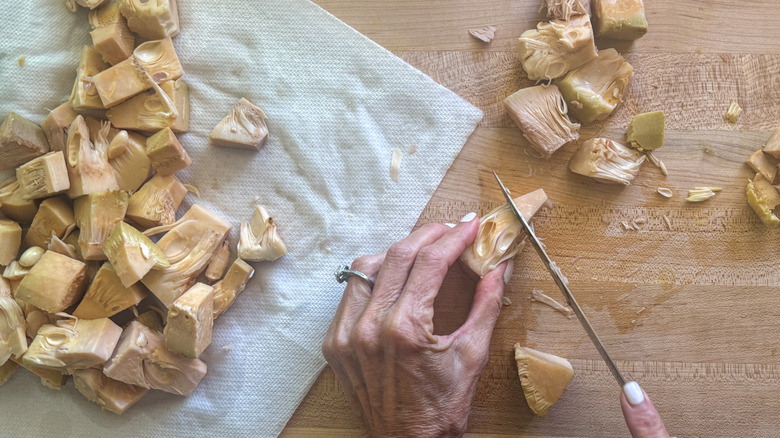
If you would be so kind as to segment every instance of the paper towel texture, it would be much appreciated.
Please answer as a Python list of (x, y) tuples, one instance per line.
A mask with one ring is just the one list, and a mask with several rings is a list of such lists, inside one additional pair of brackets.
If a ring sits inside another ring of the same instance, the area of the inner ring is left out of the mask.
[[(194, 165), (178, 174), (182, 181), (199, 187), (201, 199), (189, 195), (183, 206), (199, 202), (225, 216), (235, 225), (230, 237), (234, 243), (241, 218), (249, 219), (256, 198), (273, 215), (290, 253), (276, 262), (254, 264), (258, 271), (246, 290), (215, 325), (212, 343), (202, 357), (210, 370), (194, 394), (188, 399), (154, 391), (121, 417), (105, 412), (79, 395), (70, 383), (60, 392), (42, 387), (34, 376), (22, 370), (0, 389), (3, 434), (38, 436), (274, 436), (280, 432), (324, 366), (320, 345), (344, 288), (333, 279), (335, 269), (361, 255), (380, 252), (409, 232), (451, 163), (481, 118), (483, 113), (307, 0), (206, 1), (180, 0), (181, 34), (174, 40), (191, 92), (191, 131), (180, 138)], [(14, 110), (38, 123), (70, 94), (81, 45), (90, 43), (86, 12), (69, 13), (60, 1), (36, 0), (15, 3), (0, 14), (0, 114)], [(264, 109), (271, 138), (259, 153), (209, 147), (207, 138), (212, 129), (242, 96)], [(398, 184), (389, 179), (391, 149), (407, 150), (417, 144), (416, 154), (405, 154)], [(19, 56), (27, 56), (24, 68), (16, 64)]]

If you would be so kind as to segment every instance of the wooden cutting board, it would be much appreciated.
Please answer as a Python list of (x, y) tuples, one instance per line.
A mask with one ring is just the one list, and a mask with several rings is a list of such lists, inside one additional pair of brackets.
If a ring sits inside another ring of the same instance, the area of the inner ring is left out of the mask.
[[(517, 37), (542, 19), (536, 0), (316, 0), (318, 4), (485, 111), (485, 117), (438, 188), (417, 224), (454, 221), (469, 211), (484, 213), (503, 202), (490, 170), (494, 168), (515, 194), (543, 187), (556, 206), (535, 218), (536, 232), (545, 239), (549, 253), (570, 280), (572, 289), (620, 368), (649, 392), (673, 436), (775, 436), (780, 428), (780, 298), (779, 230), (765, 228), (746, 204), (745, 185), (752, 172), (742, 163), (764, 144), (780, 119), (780, 12), (776, 0), (648, 0), (646, 6), (650, 32), (634, 45), (598, 42), (599, 48), (616, 47), (634, 67), (634, 77), (625, 101), (608, 121), (583, 128), (582, 137), (606, 136), (621, 140), (633, 114), (655, 110), (666, 112), (667, 140), (657, 156), (667, 164), (668, 178), (647, 162), (633, 185), (626, 188), (599, 184), (568, 172), (567, 164), (579, 144), (569, 144), (547, 161), (529, 156), (526, 141), (502, 108), (501, 100), (521, 87), (531, 86), (515, 56)], [(576, 319), (570, 320), (543, 305), (527, 300), (534, 287), (563, 300), (533, 250), (519, 255), (506, 295), (513, 303), (503, 309), (492, 340), (489, 363), (480, 380), (468, 431), (476, 435), (553, 436), (628, 436), (618, 403), (619, 389)], [(577, 373), (568, 390), (544, 420), (532, 417), (523, 397), (511, 349), (515, 342), (569, 358)], [(357, 436), (359, 427), (332, 372), (326, 368), (289, 423), (284, 436)], [(449, 333), (464, 321), (472, 297), (463, 274), (456, 267), (442, 290), (436, 304), (436, 331)], [(685, 203), (686, 190), (701, 185), (724, 187), (724, 191), (705, 203)], [(496, 39), (488, 46), (467, 35), (469, 27), (496, 25)], [(723, 118), (732, 100), (745, 110), (737, 124), (728, 124)], [(640, 231), (627, 231), (620, 223), (645, 218)], [(656, 194), (657, 187), (669, 187), (676, 194), (670, 200)]]

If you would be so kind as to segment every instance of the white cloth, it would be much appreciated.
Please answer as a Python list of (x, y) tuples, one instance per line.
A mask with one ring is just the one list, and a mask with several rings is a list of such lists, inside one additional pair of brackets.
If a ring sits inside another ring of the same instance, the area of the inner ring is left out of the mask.
[[(334, 281), (334, 269), (360, 255), (381, 252), (408, 233), (453, 160), (482, 117), (482, 112), (307, 0), (228, 0), (213, 2), (180, 1), (181, 35), (173, 39), (191, 91), (191, 132), (180, 137), (194, 164), (178, 174), (182, 181), (199, 187), (201, 199), (190, 195), (184, 203), (201, 203), (227, 217), (235, 226), (230, 237), (235, 244), (239, 222), (250, 217), (256, 196), (274, 217), (290, 253), (276, 262), (255, 264), (257, 272), (249, 287), (215, 324), (213, 341), (202, 357), (210, 369), (194, 394), (187, 398), (153, 391), (121, 417), (102, 411), (77, 393), (70, 382), (61, 392), (42, 387), (32, 375), (22, 370), (0, 389), (3, 436), (273, 436), (279, 434), (325, 364), (319, 347), (344, 289)], [(81, 45), (90, 43), (85, 9), (73, 15), (57, 0), (33, 0), (8, 4), (0, 18), (0, 115), (14, 110), (40, 124), (47, 111), (68, 99), (75, 76)], [(242, 96), (262, 108), (268, 117), (269, 141), (259, 153), (208, 147), (208, 133)], [(391, 150), (396, 147), (405, 152), (398, 184), (389, 178)], [(27, 56), (23, 68), (16, 63), (19, 56)], [(416, 154), (406, 153), (415, 144)]]

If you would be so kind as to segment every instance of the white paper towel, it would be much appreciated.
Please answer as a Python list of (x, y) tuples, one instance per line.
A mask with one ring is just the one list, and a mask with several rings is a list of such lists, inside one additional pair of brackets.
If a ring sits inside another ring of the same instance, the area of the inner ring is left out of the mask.
[[(217, 2), (182, 0), (180, 4), (181, 34), (174, 40), (191, 92), (191, 131), (180, 138), (194, 162), (179, 178), (200, 188), (201, 200), (189, 196), (183, 207), (197, 201), (227, 217), (234, 224), (233, 243), (241, 219), (250, 217), (256, 196), (275, 218), (290, 254), (276, 262), (256, 264), (257, 272), (246, 291), (216, 324), (212, 343), (202, 357), (210, 371), (189, 399), (154, 391), (121, 417), (105, 412), (81, 397), (70, 384), (61, 391), (46, 390), (29, 373), (20, 372), (0, 389), (1, 434), (32, 436), (224, 436), (274, 436), (280, 432), (325, 364), (319, 346), (344, 289), (332, 276), (338, 264), (347, 264), (360, 255), (380, 252), (409, 232), (449, 166), (481, 118), (480, 111), (307, 0), (228, 0)], [(90, 43), (85, 10), (73, 15), (57, 0), (18, 1), (3, 9), (0, 23), (0, 115), (12, 110), (41, 123), (48, 108), (54, 108), (70, 95), (81, 46)], [(208, 147), (207, 135), (240, 97), (245, 97), (265, 110), (271, 138), (259, 153)], [(391, 150), (397, 146), (405, 153), (398, 184), (389, 179)], [(16, 63), (19, 56), (27, 56), (23, 68)], [(418, 145), (415, 155), (405, 154), (412, 145)]]

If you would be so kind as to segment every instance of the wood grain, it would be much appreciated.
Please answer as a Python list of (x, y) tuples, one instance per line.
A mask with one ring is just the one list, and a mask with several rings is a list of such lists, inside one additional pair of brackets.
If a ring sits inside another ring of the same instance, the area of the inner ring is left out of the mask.
[[(658, 154), (671, 173), (666, 178), (648, 162), (632, 185), (626, 188), (596, 183), (567, 171), (567, 164), (580, 142), (566, 146), (549, 160), (534, 158), (521, 134), (503, 111), (502, 98), (530, 84), (515, 57), (516, 37), (540, 20), (537, 1), (503, 0), (364, 0), (316, 0), (318, 4), (485, 111), (484, 118), (421, 215), (418, 225), (430, 222), (451, 222), (469, 211), (486, 212), (503, 202), (490, 171), (494, 168), (515, 194), (543, 187), (555, 204), (535, 218), (535, 228), (571, 283), (572, 289), (621, 369), (651, 394), (671, 433), (680, 436), (774, 436), (780, 428), (780, 364), (778, 326), (780, 307), (776, 296), (780, 282), (778, 229), (766, 229), (746, 204), (745, 185), (752, 172), (743, 164), (746, 157), (760, 147), (780, 121), (780, 9), (774, 1), (702, 0), (687, 1), (659, 0), (646, 2), (650, 32), (633, 46), (600, 40), (599, 48), (617, 47), (635, 68), (630, 93), (609, 120), (583, 128), (582, 139), (601, 136), (621, 139), (634, 113), (660, 109), (667, 114), (667, 141)], [(627, 436), (618, 402), (619, 391), (579, 323), (527, 298), (534, 287), (562, 300), (537, 256), (528, 250), (518, 256), (507, 292), (512, 304), (503, 308), (491, 344), (490, 360), (480, 380), (469, 423), (470, 436)], [(515, 341), (569, 358), (577, 372), (570, 387), (545, 420), (533, 417), (525, 404), (511, 350)], [(288, 424), (283, 436), (359, 436), (359, 427), (331, 370), (325, 369)], [(469, 278), (456, 266), (447, 278), (436, 302), (435, 324), (437, 333), (450, 333), (464, 322), (472, 299)], [(683, 201), (687, 190), (699, 185), (720, 186), (725, 190), (707, 202), (692, 205)], [(497, 39), (487, 46), (468, 37), (467, 28), (489, 24), (497, 26)], [(723, 116), (733, 100), (746, 110), (737, 124), (726, 123)], [(627, 231), (620, 223), (645, 218), (640, 231)], [(673, 189), (674, 197), (667, 200), (656, 193), (658, 186)]]

